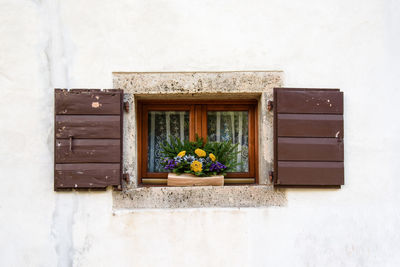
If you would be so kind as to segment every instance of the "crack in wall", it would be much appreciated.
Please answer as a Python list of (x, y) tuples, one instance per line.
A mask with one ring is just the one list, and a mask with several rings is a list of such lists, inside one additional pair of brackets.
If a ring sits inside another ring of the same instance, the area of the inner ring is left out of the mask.
[(73, 234), (74, 217), (77, 212), (78, 208), (78, 202), (77, 195), (76, 191), (74, 194), (69, 193), (63, 194), (58, 193), (56, 197), (56, 202), (55, 207), (52, 218), (51, 235), (55, 242), (55, 248), (57, 255), (57, 266), (62, 267), (73, 266), (74, 251), (73, 246)]
[[(65, 38), (65, 29), (62, 24), (59, 0), (47, 0), (33, 1), (38, 8), (39, 15), (41, 18), (41, 40), (43, 40), (40, 44), (39, 60), (41, 63), (39, 73), (42, 77), (43, 83), (38, 93), (42, 101), (49, 102), (48, 109), (48, 114), (52, 114), (54, 87), (61, 87), (69, 88), (69, 68), (67, 59), (72, 58), (72, 55), (66, 53), (66, 48), (68, 43)], [(67, 194), (57, 193), (52, 217), (51, 234), (54, 244), (54, 248), (57, 255), (57, 266), (72, 266), (74, 257), (73, 236), (73, 231), (74, 217), (77, 211), (78, 203), (77, 195), (69, 193)], [(47, 140), (48, 147), (51, 155), (53, 154), (53, 148), (54, 136), (53, 138), (54, 127), (52, 120), (47, 117), (45, 119), (48, 123), (49, 130)]]

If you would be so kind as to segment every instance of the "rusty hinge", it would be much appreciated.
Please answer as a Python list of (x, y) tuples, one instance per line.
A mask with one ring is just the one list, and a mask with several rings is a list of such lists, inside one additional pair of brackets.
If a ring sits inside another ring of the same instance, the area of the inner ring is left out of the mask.
[(274, 104), (272, 100), (268, 100), (267, 103), (267, 107), (268, 111), (272, 111), (273, 110)]
[(125, 111), (128, 112), (129, 112), (129, 106), (130, 108), (129, 103), (130, 102), (124, 102), (123, 106)]
[(130, 183), (130, 177), (128, 173), (124, 173), (123, 175), (123, 179), (128, 183)]
[(271, 183), (274, 181), (274, 172), (273, 171), (269, 171), (269, 179)]

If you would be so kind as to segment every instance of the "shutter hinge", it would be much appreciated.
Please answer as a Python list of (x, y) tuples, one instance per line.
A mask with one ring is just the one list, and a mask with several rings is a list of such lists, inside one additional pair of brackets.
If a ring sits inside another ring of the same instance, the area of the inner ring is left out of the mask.
[(130, 108), (129, 103), (130, 102), (124, 102), (123, 105), (125, 111), (128, 112), (129, 112), (129, 106)]
[(274, 172), (273, 171), (269, 171), (269, 179), (271, 183), (274, 181)]
[(272, 111), (274, 106), (274, 102), (272, 100), (268, 100), (267, 103), (267, 107), (268, 111)]
[(130, 183), (130, 177), (128, 173), (124, 173), (123, 175), (123, 179), (127, 182), (125, 183)]

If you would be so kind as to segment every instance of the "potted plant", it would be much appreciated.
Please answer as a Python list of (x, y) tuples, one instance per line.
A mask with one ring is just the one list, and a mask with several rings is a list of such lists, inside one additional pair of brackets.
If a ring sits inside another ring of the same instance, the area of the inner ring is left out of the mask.
[(224, 175), (238, 165), (237, 162), (237, 146), (228, 141), (222, 142), (209, 142), (197, 137), (195, 141), (182, 141), (177, 138), (171, 137), (169, 142), (165, 142), (162, 146), (162, 154), (164, 158), (162, 162), (164, 169), (169, 171), (167, 184), (170, 186), (186, 186), (207, 185), (222, 186), (224, 183)]

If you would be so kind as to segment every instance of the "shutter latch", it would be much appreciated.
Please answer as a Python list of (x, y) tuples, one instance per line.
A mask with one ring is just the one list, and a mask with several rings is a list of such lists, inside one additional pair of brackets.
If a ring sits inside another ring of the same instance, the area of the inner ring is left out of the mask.
[(73, 148), (73, 137), (71, 134), (69, 137), (69, 151), (72, 152)]
[(268, 111), (272, 111), (273, 109), (274, 104), (272, 100), (268, 100), (267, 103), (267, 107)]

